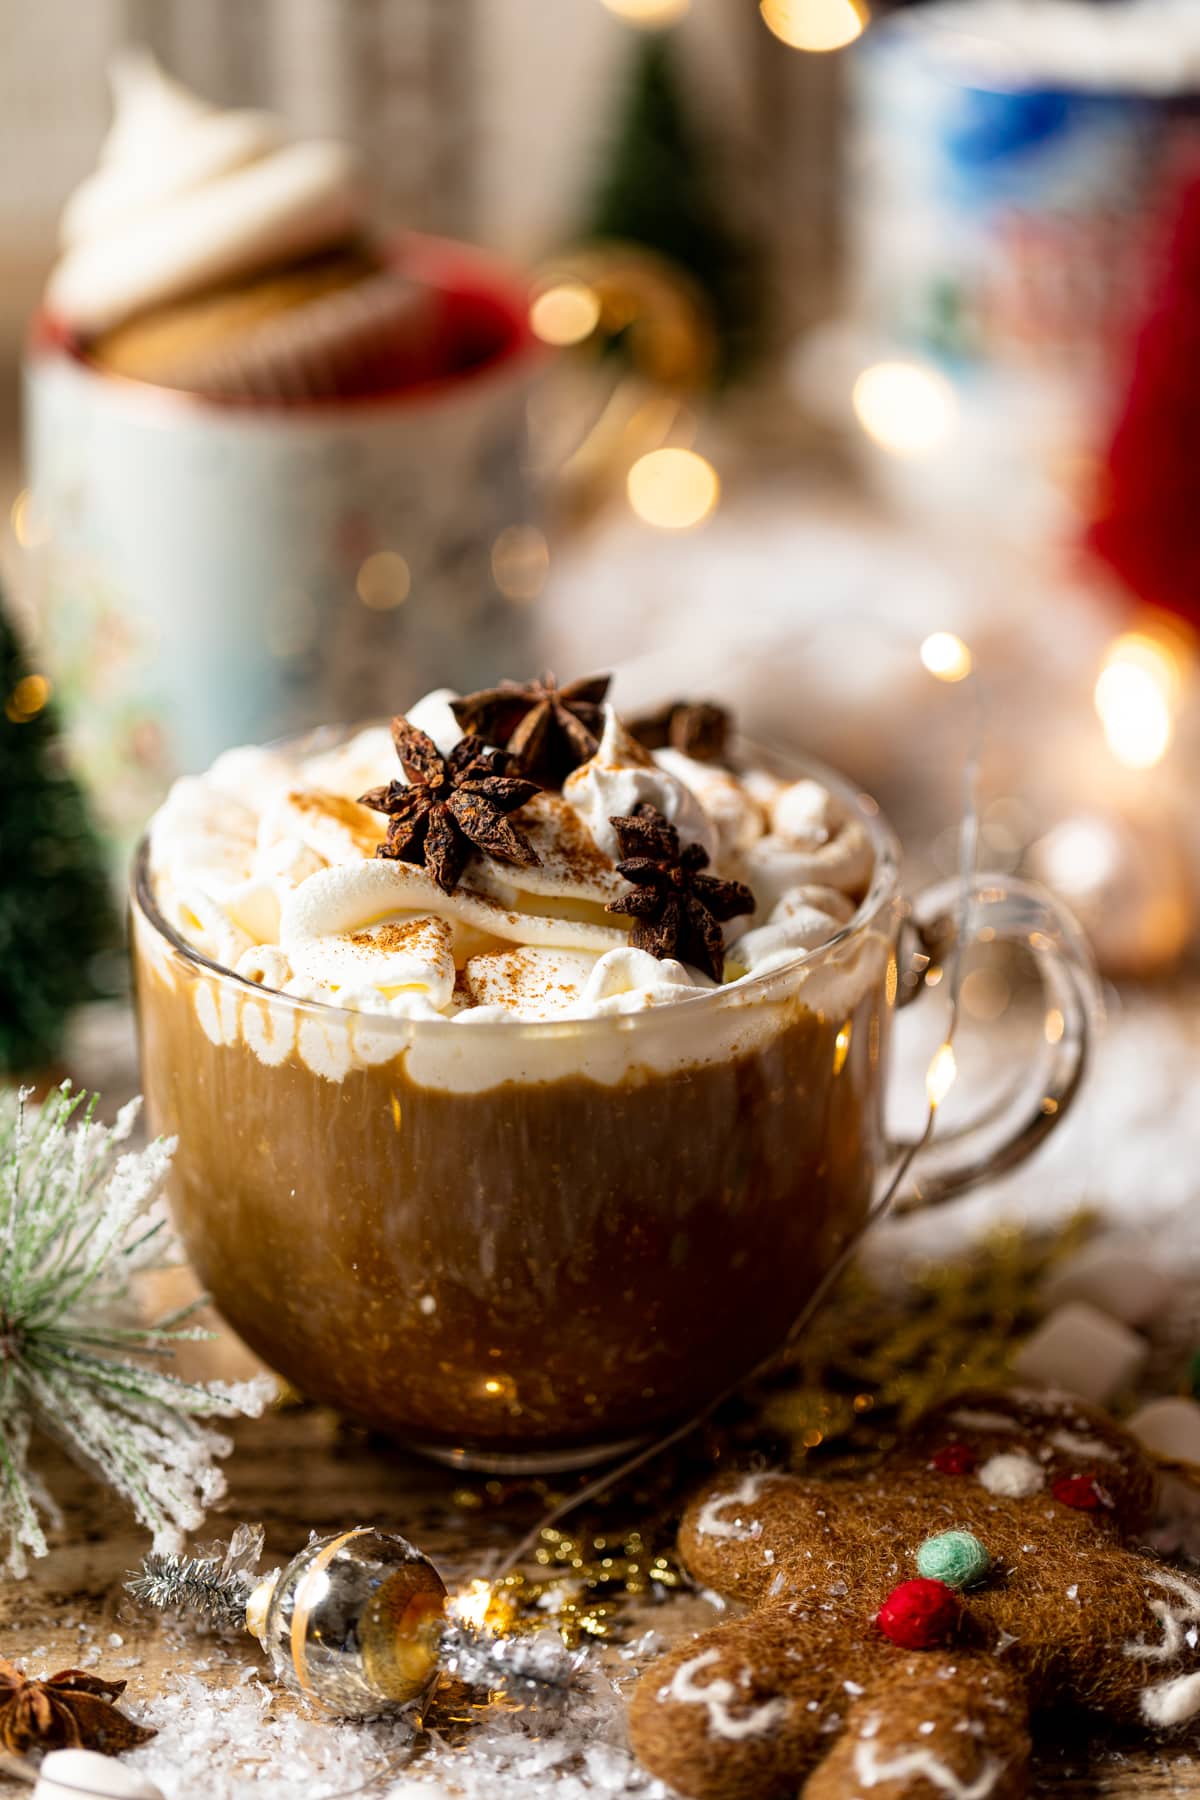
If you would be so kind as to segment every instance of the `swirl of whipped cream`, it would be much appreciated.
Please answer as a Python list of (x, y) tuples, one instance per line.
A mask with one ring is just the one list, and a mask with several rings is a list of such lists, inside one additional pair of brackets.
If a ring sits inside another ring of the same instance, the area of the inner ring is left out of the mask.
[(434, 915), (453, 925), (456, 952), (471, 951), (481, 936), (519, 944), (601, 952), (626, 943), (626, 932), (619, 926), (552, 912), (520, 912), (464, 885), (447, 896), (422, 867), (392, 860), (374, 860), (324, 868), (302, 882), (287, 896), (282, 913), (278, 942), (291, 957), (294, 947), (418, 916)]
[(700, 803), (716, 828), (720, 856), (730, 856), (745, 849), (765, 833), (763, 814), (749, 789), (730, 770), (717, 765), (698, 761), (677, 750), (666, 748), (653, 753), (653, 759), (659, 767), (684, 784)]
[(586, 1016), (633, 1012), (675, 1001), (700, 992), (712, 991), (716, 986), (706, 975), (671, 958), (659, 959), (647, 952), (626, 944), (601, 956), (593, 965), (582, 995), (582, 1007)]
[(629, 733), (611, 706), (606, 706), (604, 730), (595, 755), (569, 775), (563, 786), (563, 797), (585, 821), (595, 845), (614, 863), (621, 854), (611, 818), (631, 815), (639, 804), (651, 804), (676, 827), (683, 843), (699, 843), (713, 860), (720, 844), (717, 827), (686, 783), (657, 762)]
[(757, 901), (756, 919), (769, 918), (774, 907), (790, 889), (823, 886), (857, 898), (869, 883), (874, 855), (863, 821), (843, 809), (829, 791), (813, 780), (794, 783), (776, 785), (767, 807), (772, 829), (747, 847), (741, 855), (741, 876), (751, 886)]
[(112, 74), (115, 116), (97, 168), (68, 201), (61, 224), (63, 255), (51, 275), (46, 296), (49, 311), (75, 331), (88, 336), (111, 329), (137, 313), (335, 244), (363, 224), (364, 208), (355, 159), (348, 146), (324, 141), (289, 144), (280, 122), (262, 112), (222, 112), (198, 99), (165, 75), (147, 52), (128, 52), (115, 63)]
[(789, 889), (776, 905), (766, 923), (753, 929), (740, 938), (730, 955), (730, 960), (737, 970), (753, 975), (764, 974), (795, 959), (798, 954), (814, 949), (825, 943), (854, 916), (855, 906), (852, 900), (832, 887), (802, 886)]
[(716, 986), (706, 976), (672, 959), (660, 959), (626, 944), (598, 956), (580, 951), (532, 947), (486, 952), (467, 961), (463, 982), (471, 1009), (457, 1013), (458, 1020), (547, 1020), (557, 1018), (590, 1019), (667, 1004)]

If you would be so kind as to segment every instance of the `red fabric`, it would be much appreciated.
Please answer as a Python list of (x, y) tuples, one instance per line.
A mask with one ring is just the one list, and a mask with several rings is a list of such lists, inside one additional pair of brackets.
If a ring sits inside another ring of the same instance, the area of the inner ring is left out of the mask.
[(1134, 339), (1122, 405), (1103, 466), (1088, 542), (1137, 598), (1200, 625), (1200, 223), (1200, 155), (1193, 153), (1182, 169), (1166, 231), (1151, 264), (1147, 306)]
[(955, 1593), (947, 1584), (933, 1579), (917, 1578), (903, 1583), (893, 1590), (878, 1611), (876, 1623), (889, 1640), (905, 1648), (924, 1649), (944, 1644), (953, 1636), (960, 1618), (960, 1603)]

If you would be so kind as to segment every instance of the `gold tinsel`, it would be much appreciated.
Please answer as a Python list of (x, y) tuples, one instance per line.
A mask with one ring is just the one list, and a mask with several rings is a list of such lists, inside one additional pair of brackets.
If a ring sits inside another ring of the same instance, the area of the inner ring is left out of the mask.
[[(853, 1265), (818, 1316), (753, 1382), (689, 1440), (562, 1526), (542, 1529), (532, 1566), (510, 1572), (493, 1585), (485, 1623), (498, 1631), (541, 1629), (553, 1621), (569, 1645), (613, 1634), (628, 1603), (681, 1585), (686, 1579), (673, 1551), (678, 1514), (690, 1488), (723, 1459), (790, 1467), (814, 1465), (843, 1477), (882, 1453), (924, 1409), (962, 1388), (1004, 1381), (1012, 1354), (1038, 1322), (1033, 1297), (1048, 1268), (1077, 1249), (1092, 1225), (1081, 1215), (1053, 1234), (1006, 1228), (993, 1232), (958, 1260), (917, 1265), (902, 1283), (884, 1285)], [(516, 1486), (493, 1480), (458, 1490), (456, 1502), (470, 1511), (503, 1504), (531, 1490), (548, 1509), (564, 1497), (541, 1482)]]

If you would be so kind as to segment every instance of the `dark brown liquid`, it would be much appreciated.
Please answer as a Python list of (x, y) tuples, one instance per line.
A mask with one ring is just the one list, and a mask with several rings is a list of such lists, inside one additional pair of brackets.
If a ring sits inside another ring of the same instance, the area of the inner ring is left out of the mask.
[(827, 1019), (800, 1008), (767, 1046), (721, 1064), (603, 1085), (573, 1075), (550, 1083), (507, 1083), (478, 1094), (432, 1091), (408, 1081), (401, 1060), (326, 1081), (293, 1058), (269, 1068), (242, 1043), (214, 1046), (199, 1026), (189, 988), (211, 978), (176, 957), (174, 990), (149, 966), (138, 982), (144, 1080), (152, 1127), (180, 1137), (171, 1183), (175, 1214), (200, 1276), (243, 1339), (308, 1395), (415, 1443), (487, 1454), (562, 1454), (632, 1439), (693, 1415), (773, 1350), (867, 1212), (880, 1149), (881, 1041), (886, 1025), (883, 991), (869, 993), (848, 1018)]

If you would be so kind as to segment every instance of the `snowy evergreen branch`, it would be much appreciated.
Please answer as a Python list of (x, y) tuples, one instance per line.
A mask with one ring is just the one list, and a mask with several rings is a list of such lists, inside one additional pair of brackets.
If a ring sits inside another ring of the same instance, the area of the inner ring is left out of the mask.
[(71, 1456), (114, 1488), (153, 1534), (156, 1550), (176, 1550), (226, 1488), (213, 1459), (229, 1453), (231, 1440), (197, 1421), (260, 1413), (274, 1391), (269, 1379), (230, 1385), (185, 1383), (148, 1362), (171, 1353), (175, 1344), (207, 1335), (185, 1325), (194, 1307), (185, 1307), (150, 1327), (139, 1323), (129, 1282), (135, 1271), (166, 1261), (175, 1245), (159, 1192), (174, 1146), (161, 1140), (138, 1152), (121, 1150), (133, 1127), (140, 1101), (123, 1108), (113, 1128), (95, 1121), (95, 1099), (72, 1094), (66, 1085), (38, 1106), (26, 1094), (0, 1093), (0, 1553), (6, 1573), (20, 1577), (47, 1549), (42, 1520), (58, 1517), (53, 1501), (29, 1459), (35, 1428), (57, 1438)]

